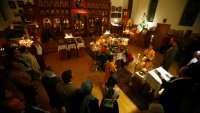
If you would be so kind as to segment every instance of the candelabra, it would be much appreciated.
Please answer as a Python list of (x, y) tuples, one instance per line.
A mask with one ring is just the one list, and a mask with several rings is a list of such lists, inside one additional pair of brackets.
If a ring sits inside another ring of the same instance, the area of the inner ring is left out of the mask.
[(140, 53), (138, 53), (136, 63), (135, 61), (134, 73), (136, 72), (137, 66), (139, 62), (140, 57)]

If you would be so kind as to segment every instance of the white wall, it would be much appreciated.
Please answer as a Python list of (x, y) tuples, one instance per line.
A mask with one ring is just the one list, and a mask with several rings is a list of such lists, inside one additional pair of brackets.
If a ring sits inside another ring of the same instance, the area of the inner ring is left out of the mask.
[[(195, 33), (200, 33), (200, 12), (193, 26), (191, 27), (184, 26), (180, 26), (179, 23), (180, 20), (185, 7), (187, 2), (187, 0), (158, 0), (158, 3), (154, 19), (153, 24), (155, 27), (157, 24), (158, 23), (162, 23), (165, 18), (167, 19), (167, 24), (171, 24), (171, 28), (174, 29), (178, 30), (182, 30), (186, 31), (187, 30), (191, 30)], [(134, 21), (135, 24), (139, 24), (141, 22), (141, 18), (144, 12), (148, 12), (148, 9), (150, 0), (134, 0), (132, 12), (132, 16), (131, 17)]]
[[(121, 6), (123, 10), (124, 9), (128, 9), (128, 0), (111, 0), (111, 6), (116, 6), (117, 7)], [(121, 21), (121, 18), (112, 18), (110, 19), (112, 23), (113, 22), (118, 23)], [(117, 10), (116, 13), (119, 13)], [(110, 13), (114, 13), (116, 12), (112, 12)], [(121, 13), (122, 13), (122, 12), (121, 11)], [(118, 22), (116, 22), (116, 21), (117, 21)]]

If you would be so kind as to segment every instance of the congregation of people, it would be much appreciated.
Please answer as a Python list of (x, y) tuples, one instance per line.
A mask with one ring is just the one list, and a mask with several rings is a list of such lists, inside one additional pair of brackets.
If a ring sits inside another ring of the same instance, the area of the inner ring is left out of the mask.
[[(8, 49), (7, 52), (8, 53), (4, 60), (0, 59), (0, 64), (0, 111), (7, 113), (48, 113), (48, 110), (43, 109), (37, 106), (40, 104), (36, 102), (36, 98), (39, 93), (36, 85), (39, 81), (44, 87), (49, 99), (49, 105), (59, 113), (64, 113), (62, 112), (71, 113), (119, 113), (119, 107), (117, 101), (120, 95), (120, 90), (114, 86), (117, 84), (118, 78), (115, 74), (117, 71), (117, 66), (116, 66), (112, 56), (109, 57), (103, 66), (105, 71), (104, 78), (102, 82), (102, 91), (103, 97), (100, 101), (96, 96), (92, 94), (93, 85), (91, 80), (84, 80), (81, 85), (81, 87), (78, 87), (72, 82), (73, 72), (69, 69), (62, 72), (61, 78), (56, 75), (51, 67), (46, 66), (43, 56), (44, 50), (37, 39), (34, 44), (29, 48), (23, 46), (19, 47), (13, 47)], [(160, 76), (162, 83), (159, 89), (154, 92), (154, 99), (158, 101), (158, 102), (150, 104), (149, 109), (152, 109), (152, 106), (159, 106), (156, 110), (160, 109), (160, 113), (190, 113), (197, 113), (199, 110), (199, 103), (200, 98), (198, 97), (200, 85), (199, 71), (200, 63), (200, 52), (198, 48), (193, 50), (192, 56), (189, 61), (178, 70), (178, 77), (172, 77), (170, 81), (166, 81)], [(172, 38), (170, 42), (166, 47), (161, 48), (161, 52), (163, 55), (163, 68), (168, 71), (173, 61), (174, 61), (179, 50), (177, 42)], [(155, 52), (152, 45), (151, 45), (143, 51), (143, 59), (142, 68), (145, 68), (145, 71), (149, 71), (151, 69), (152, 61), (155, 60)], [(179, 59), (186, 59), (184, 56)], [(186, 50), (182, 53), (187, 52), (187, 47)], [(154, 112), (149, 112), (150, 113), (156, 113)]]
[[(34, 45), (33, 43), (33, 47), (28, 48), (24, 46), (19, 47), (15, 47), (9, 48), (7, 52), (6, 59), (1, 59), (1, 64), (0, 87), (0, 101), (0, 110), (5, 113), (49, 113), (49, 111), (39, 107), (36, 98), (39, 94), (37, 87), (37, 84), (40, 83), (43, 85), (46, 91), (49, 98), (49, 105), (59, 113), (112, 113), (119, 113), (118, 105), (117, 100), (119, 96), (119, 89), (115, 88), (115, 84), (117, 83), (117, 76), (115, 75), (116, 69), (113, 63), (108, 61), (105, 65), (108, 74), (105, 77), (103, 84), (104, 90), (102, 91), (104, 95), (100, 105), (99, 106), (100, 101), (92, 94), (93, 83), (89, 80), (84, 80), (80, 88), (73, 84), (72, 79), (73, 75), (70, 69), (67, 70), (62, 73), (61, 78), (56, 75), (51, 67), (48, 66), (46, 67), (43, 56), (43, 49), (39, 43), (36, 40)], [(112, 72), (110, 71), (112, 67)]]

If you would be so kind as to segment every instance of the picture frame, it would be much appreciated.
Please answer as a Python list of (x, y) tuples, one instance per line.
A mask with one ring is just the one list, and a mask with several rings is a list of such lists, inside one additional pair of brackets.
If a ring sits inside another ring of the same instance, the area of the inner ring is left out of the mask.
[(118, 12), (121, 12), (122, 11), (122, 7), (120, 5), (118, 8)]
[(111, 9), (111, 11), (115, 11), (115, 6), (112, 6)]
[(22, 1), (17, 1), (18, 3), (18, 5), (21, 9), (24, 5), (24, 2)]
[(114, 18), (118, 18), (118, 13), (114, 13)]
[(111, 13), (111, 18), (114, 18), (115, 14), (116, 13)]
[(118, 13), (118, 18), (121, 18), (121, 13)]
[(123, 9), (123, 18), (128, 18), (128, 9)]
[(16, 9), (16, 5), (14, 1), (8, 1), (9, 7), (12, 9)]
[(117, 7), (115, 9), (117, 12), (119, 8)]

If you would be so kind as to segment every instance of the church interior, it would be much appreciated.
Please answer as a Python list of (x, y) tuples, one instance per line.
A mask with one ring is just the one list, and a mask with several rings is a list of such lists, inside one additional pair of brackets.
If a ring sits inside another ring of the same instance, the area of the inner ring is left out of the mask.
[(196, 0), (0, 0), (0, 111), (3, 113), (200, 113), (200, 78), (199, 76), (200, 70), (200, 1)]

